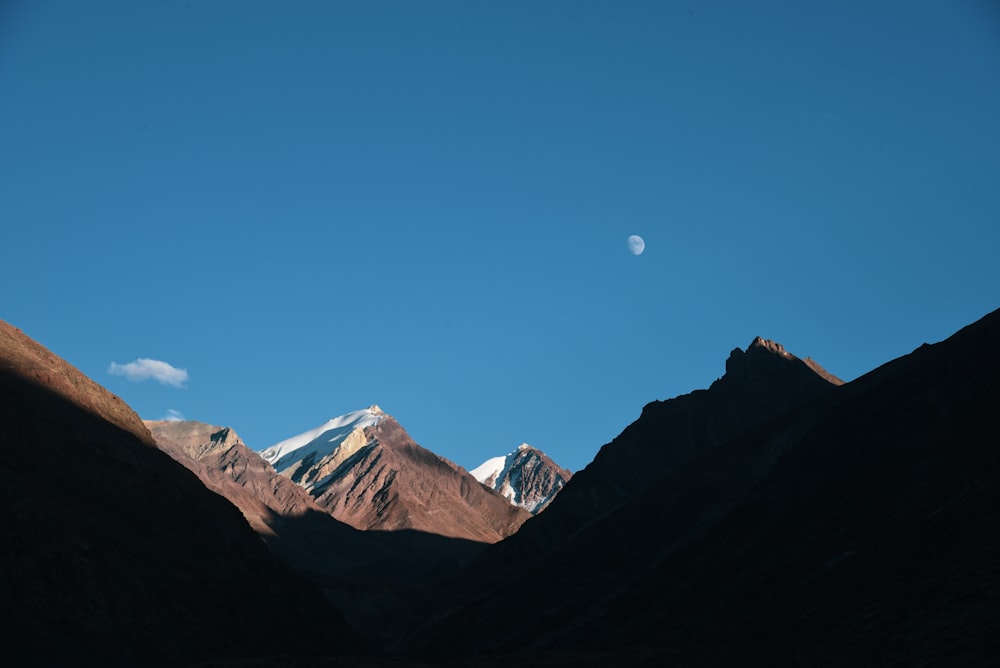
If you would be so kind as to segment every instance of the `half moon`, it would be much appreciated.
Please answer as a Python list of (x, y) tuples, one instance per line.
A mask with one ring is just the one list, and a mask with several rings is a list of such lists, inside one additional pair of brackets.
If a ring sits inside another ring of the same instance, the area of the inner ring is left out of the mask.
[(645, 243), (642, 237), (637, 235), (630, 235), (627, 241), (629, 251), (634, 255), (638, 256), (638, 255), (642, 254), (645, 248)]

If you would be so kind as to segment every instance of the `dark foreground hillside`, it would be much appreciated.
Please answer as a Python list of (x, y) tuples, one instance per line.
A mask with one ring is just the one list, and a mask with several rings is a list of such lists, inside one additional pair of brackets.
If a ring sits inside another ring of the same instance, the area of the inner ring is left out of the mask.
[[(752, 425), (646, 486), (638, 496), (582, 525), (572, 534), (532, 555), (520, 548), (515, 565), (506, 556), (521, 534), (495, 547), (458, 583), (434, 620), (399, 630), (397, 650), (439, 661), (478, 654), (519, 659), (546, 657), (550, 665), (575, 665), (592, 660), (617, 665), (656, 660), (671, 665), (849, 666), (858, 665), (990, 665), (1000, 653), (1000, 434), (995, 421), (1000, 400), (1000, 312), (995, 312), (937, 345), (929, 345), (758, 425)], [(698, 417), (646, 437), (652, 462), (700, 427)], [(566, 499), (586, 498), (586, 488), (557, 498), (548, 513)], [(520, 602), (514, 619), (509, 606), (496, 604), (513, 596)]]
[(315, 590), (294, 574), (267, 549), (233, 505), (207, 490), (195, 476), (155, 448), (142, 422), (124, 403), (16, 329), (0, 321), (0, 518), (5, 535), (0, 552), (0, 663), (6, 666), (162, 666), (215, 657), (324, 652), (332, 644), (345, 654), (359, 647), (340, 619)]

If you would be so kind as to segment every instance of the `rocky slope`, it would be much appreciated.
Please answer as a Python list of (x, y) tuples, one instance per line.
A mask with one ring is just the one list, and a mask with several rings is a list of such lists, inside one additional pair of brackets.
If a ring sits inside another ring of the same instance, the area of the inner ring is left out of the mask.
[(328, 642), (344, 643), (343, 652), (357, 646), (338, 615), (268, 550), (232, 505), (207, 489), (196, 477), (154, 447), (152, 435), (125, 403), (16, 329), (0, 321), (0, 516), (5, 532), (5, 549), (0, 550), (0, 615), (0, 657), (5, 665), (89, 665), (122, 666), (172, 665), (221, 657), (276, 654), (291, 645), (316, 652)]
[(198, 476), (206, 486), (238, 507), (250, 524), (273, 550), (292, 566), (315, 574), (342, 576), (361, 576), (369, 580), (416, 583), (438, 578), (469, 562), (482, 551), (482, 544), (411, 531), (383, 532), (364, 532), (337, 520), (320, 507), (304, 488), (277, 472), (256, 452), (247, 447), (232, 429), (193, 421), (146, 421), (158, 447)]
[(512, 506), (500, 495), (482, 486), (464, 469), (416, 444), (395, 420), (374, 406), (332, 420), (319, 427), (265, 449), (261, 453), (279, 472), (305, 488), (314, 498), (318, 505), (334, 517), (358, 529), (391, 531), (412, 530), (481, 542), (494, 543), (514, 533), (531, 514)]
[[(353, 553), (339, 549), (322, 549), (327, 545), (350, 544), (357, 532), (328, 516), (300, 486), (277, 474), (269, 464), (245, 445), (232, 429), (191, 421), (146, 421), (158, 447), (198, 476), (208, 488), (227, 499), (241, 511), (252, 528), (280, 555), (296, 567), (317, 572), (339, 573), (350, 569), (354, 564)], [(310, 525), (309, 536), (325, 536), (327, 540), (304, 542), (295, 535), (306, 524)]]
[(547, 507), (572, 476), (570, 471), (559, 466), (541, 451), (527, 444), (521, 444), (516, 450), (504, 456), (492, 458), (470, 471), (471, 475), (484, 485), (498, 492), (513, 504), (526, 510), (535, 515)]
[(147, 421), (143, 423), (148, 427), (158, 446), (177, 461), (197, 474), (210, 489), (224, 496), (240, 509), (252, 527), (266, 536), (271, 530), (269, 523), (274, 517), (300, 516), (311, 510), (319, 510), (311, 498), (302, 488), (276, 473), (270, 465), (248, 447), (231, 428), (192, 421)]

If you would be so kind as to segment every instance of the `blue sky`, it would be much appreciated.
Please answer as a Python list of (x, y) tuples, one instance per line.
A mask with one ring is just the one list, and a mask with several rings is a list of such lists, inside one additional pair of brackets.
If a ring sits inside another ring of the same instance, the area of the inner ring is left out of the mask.
[[(723, 372), (726, 355), (761, 334), (849, 379), (1000, 308), (1000, 12), (990, 2), (198, 2), (38, 2), (0, 4), (0, 315), (118, 394), (147, 419), (169, 414), (232, 427), (256, 450), (373, 402), (397, 418), (418, 442), (468, 468), (528, 441), (576, 471), (639, 414), (644, 404), (707, 386)], [(161, 361), (187, 374), (131, 381), (124, 366), (141, 359)], [(631, 233), (645, 237), (646, 252), (632, 256), (625, 242)]]

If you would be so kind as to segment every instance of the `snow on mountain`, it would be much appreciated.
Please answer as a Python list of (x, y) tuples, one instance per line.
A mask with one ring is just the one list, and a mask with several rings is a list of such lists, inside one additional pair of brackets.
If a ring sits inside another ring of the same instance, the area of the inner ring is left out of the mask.
[(508, 466), (508, 462), (513, 460), (511, 455), (508, 455), (491, 458), (476, 468), (469, 471), (471, 475), (483, 484), (492, 488), (493, 482), (501, 476)]
[(560, 467), (542, 452), (523, 442), (517, 449), (505, 456), (491, 458), (470, 471), (471, 475), (484, 485), (500, 493), (512, 504), (525, 509), (534, 514), (541, 512), (552, 500), (572, 476), (571, 472)]
[(322, 510), (356, 529), (385, 531), (412, 530), (483, 543), (496, 542), (514, 533), (531, 514), (509, 503), (497, 493), (478, 484), (467, 471), (417, 444), (394, 419), (376, 406), (331, 419), (322, 425), (264, 449), (259, 454), (279, 473), (304, 489)]
[[(352, 434), (370, 426), (377, 425), (386, 416), (376, 404), (365, 409), (354, 411), (332, 419), (317, 427), (282, 441), (261, 451), (260, 456), (267, 461), (280, 473), (308, 459), (315, 462), (336, 452)], [(359, 443), (353, 452), (366, 444)]]

